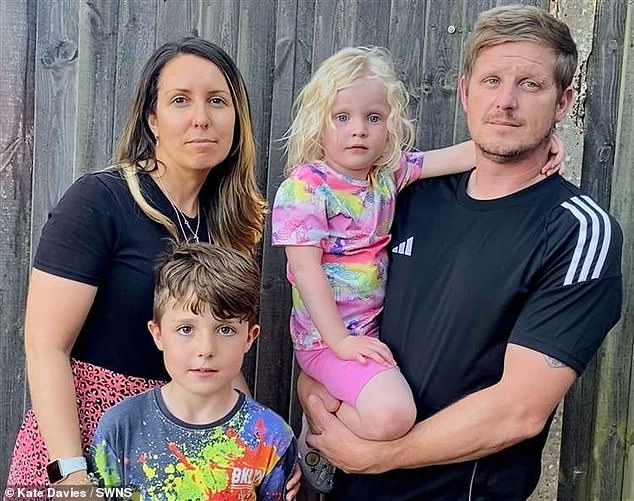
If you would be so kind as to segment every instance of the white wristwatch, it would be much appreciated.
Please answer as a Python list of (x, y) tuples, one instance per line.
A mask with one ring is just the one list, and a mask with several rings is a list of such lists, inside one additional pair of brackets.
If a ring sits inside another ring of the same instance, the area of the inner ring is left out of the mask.
[(78, 471), (85, 470), (87, 469), (87, 463), (85, 457), (81, 456), (54, 460), (47, 464), (47, 473), (50, 483), (54, 484), (61, 481), (69, 475)]

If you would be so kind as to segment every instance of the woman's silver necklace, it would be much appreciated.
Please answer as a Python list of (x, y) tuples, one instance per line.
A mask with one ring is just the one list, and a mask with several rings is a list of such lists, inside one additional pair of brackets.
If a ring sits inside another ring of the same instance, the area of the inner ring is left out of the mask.
[(195, 231), (191, 228), (186, 215), (180, 210), (172, 200), (167, 190), (160, 180), (158, 176), (156, 178), (159, 185), (175, 212), (178, 224), (185, 240), (189, 240), (184, 228), (185, 227), (189, 230), (195, 242), (199, 244), (199, 238), (198, 233), (200, 226), (200, 203), (197, 204), (197, 221)]

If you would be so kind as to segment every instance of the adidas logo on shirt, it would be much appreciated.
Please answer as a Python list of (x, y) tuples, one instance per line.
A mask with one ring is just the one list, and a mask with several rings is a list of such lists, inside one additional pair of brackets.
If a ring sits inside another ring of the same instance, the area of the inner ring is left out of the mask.
[(402, 255), (411, 256), (412, 252), (412, 248), (414, 239), (413, 237), (409, 237), (408, 239), (402, 242), (398, 245), (392, 248), (392, 254), (398, 254)]

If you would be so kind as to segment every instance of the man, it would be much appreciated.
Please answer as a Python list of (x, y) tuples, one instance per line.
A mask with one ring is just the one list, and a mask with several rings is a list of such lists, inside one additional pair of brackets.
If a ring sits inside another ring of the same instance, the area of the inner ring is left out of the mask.
[(376, 475), (341, 475), (337, 480), (333, 500), (526, 500), (539, 479), (541, 454), (555, 408), (597, 350), (607, 332), (619, 319), (622, 297), (620, 268), (622, 235), (617, 223), (586, 195), (559, 176), (545, 178), (539, 173), (548, 156), (548, 142), (555, 124), (565, 117), (572, 100), (571, 83), (578, 55), (567, 26), (539, 8), (510, 5), (482, 13), (470, 37), (460, 93), (477, 152), (475, 169), (465, 174), (438, 178), (413, 185), (401, 195), (393, 230), (393, 247), (381, 333), (411, 386), (418, 406), (418, 422), (406, 436), (391, 442), (368, 442), (354, 436), (324, 409), (336, 410), (336, 402), (309, 378), (300, 378), (300, 395), (319, 435), (309, 435), (309, 442), (343, 470)]

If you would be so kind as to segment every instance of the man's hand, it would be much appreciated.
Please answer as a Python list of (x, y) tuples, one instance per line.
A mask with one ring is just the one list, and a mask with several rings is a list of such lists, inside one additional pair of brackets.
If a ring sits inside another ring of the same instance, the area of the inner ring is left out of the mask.
[(340, 358), (344, 360), (356, 360), (364, 365), (368, 359), (372, 359), (379, 364), (387, 366), (397, 366), (392, 354), (388, 347), (384, 343), (373, 337), (360, 335), (361, 336), (354, 336), (348, 335), (330, 346), (331, 350)]
[(309, 407), (308, 399), (310, 395), (314, 395), (318, 397), (328, 412), (333, 413), (337, 412), (341, 404), (341, 402), (331, 395), (324, 386), (304, 373), (305, 372), (300, 372), (297, 384), (297, 394), (311, 430), (314, 430)]
[(347, 473), (381, 473), (394, 467), (385, 468), (386, 442), (364, 440), (355, 435), (334, 415), (329, 412), (320, 398), (314, 395), (308, 395), (308, 406), (304, 408), (310, 416), (312, 421), (311, 429), (314, 433), (307, 434), (307, 444), (316, 449), (334, 465)]

